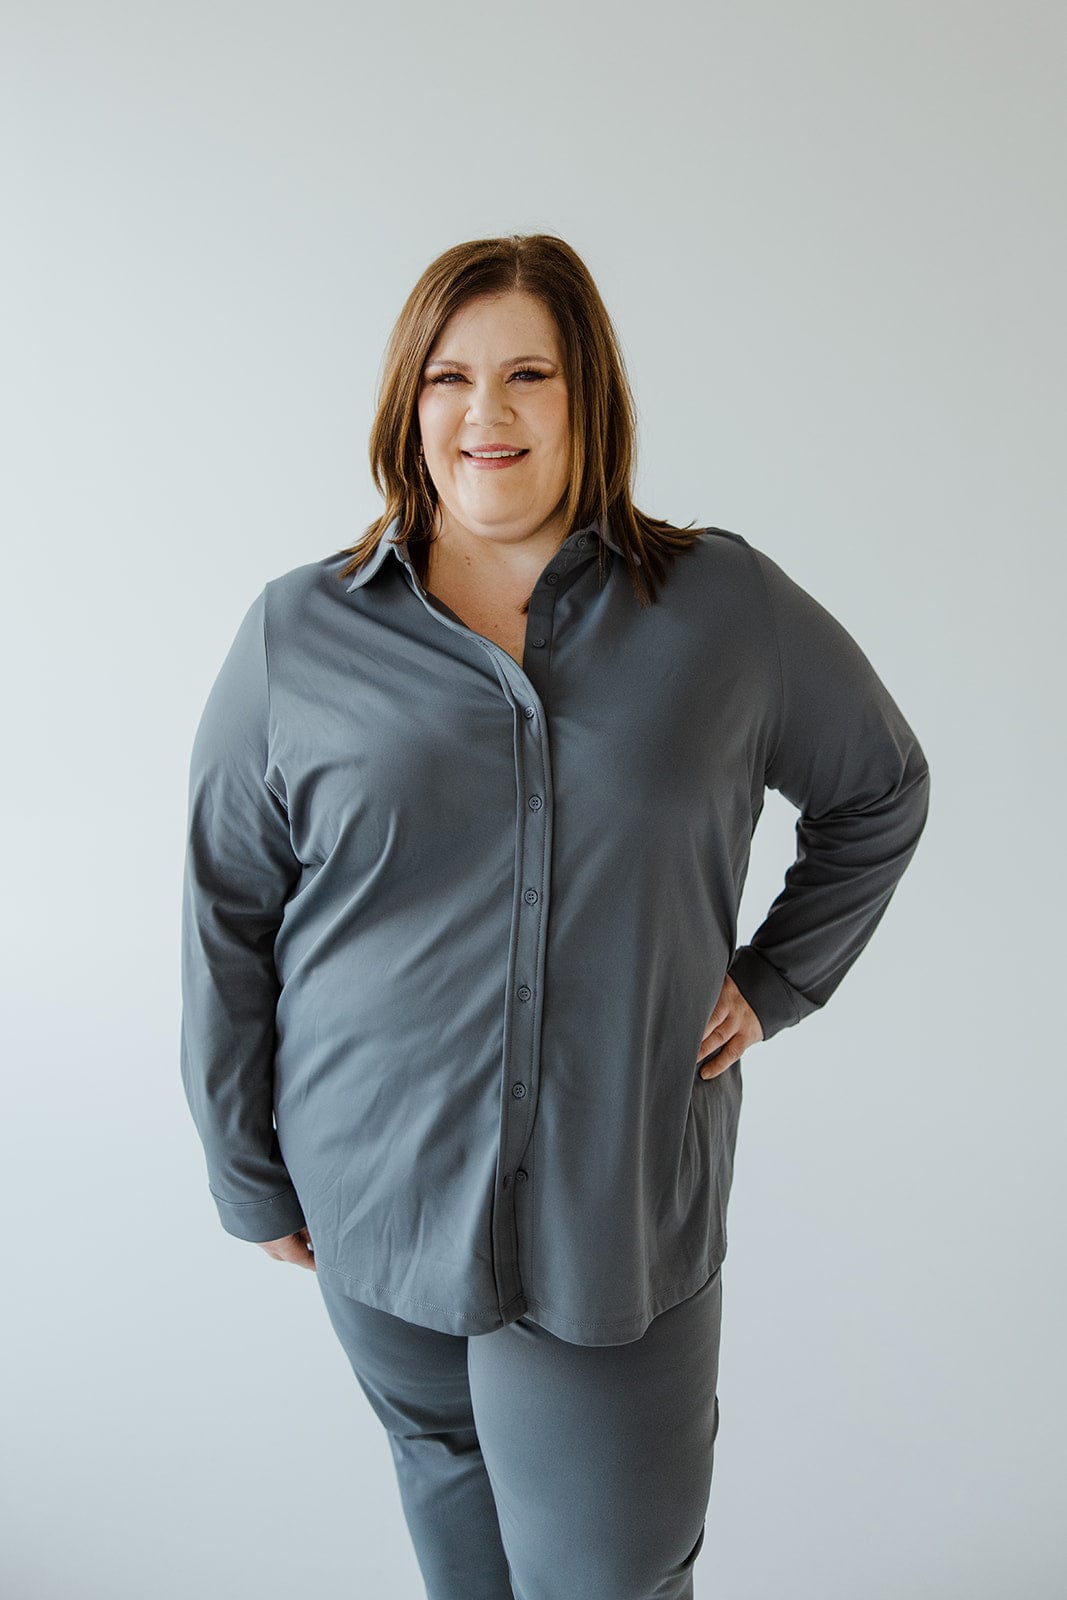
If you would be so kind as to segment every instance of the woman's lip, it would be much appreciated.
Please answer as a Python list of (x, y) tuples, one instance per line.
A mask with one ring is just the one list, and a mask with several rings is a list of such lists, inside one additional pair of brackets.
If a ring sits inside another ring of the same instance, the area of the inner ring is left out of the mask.
[(473, 468), (483, 470), (489, 470), (506, 468), (517, 464), (526, 458), (529, 450), (523, 450), (520, 454), (493, 458), (481, 458), (475, 457), (465, 451), (460, 452)]

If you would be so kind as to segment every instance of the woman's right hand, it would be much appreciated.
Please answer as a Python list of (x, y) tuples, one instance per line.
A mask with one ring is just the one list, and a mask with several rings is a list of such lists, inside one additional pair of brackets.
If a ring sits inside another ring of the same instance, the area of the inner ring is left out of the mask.
[(258, 1245), (274, 1259), (316, 1270), (313, 1249), (308, 1229), (306, 1225), (298, 1231), (276, 1240), (262, 1242)]

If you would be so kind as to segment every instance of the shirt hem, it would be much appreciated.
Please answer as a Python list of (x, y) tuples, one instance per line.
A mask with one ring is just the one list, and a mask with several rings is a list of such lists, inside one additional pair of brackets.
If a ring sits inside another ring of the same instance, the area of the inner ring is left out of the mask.
[(526, 1306), (525, 1296), (520, 1293), (506, 1302), (504, 1307), (473, 1313), (462, 1312), (430, 1300), (394, 1293), (385, 1286), (353, 1278), (336, 1267), (326, 1267), (316, 1263), (316, 1272), (321, 1281), (364, 1304), (437, 1331), (465, 1335), (474, 1335), (496, 1330), (521, 1316)]
[(529, 1301), (525, 1318), (567, 1342), (589, 1346), (613, 1345), (630, 1343), (642, 1338), (655, 1318), (689, 1298), (705, 1285), (724, 1262), (727, 1244), (725, 1237), (699, 1270), (678, 1283), (663, 1287), (649, 1298), (640, 1312), (619, 1318), (592, 1320), (577, 1319), (555, 1311), (543, 1302)]
[(699, 1269), (651, 1294), (639, 1311), (621, 1317), (589, 1320), (567, 1316), (543, 1301), (529, 1300), (522, 1292), (514, 1296), (501, 1308), (472, 1313), (459, 1311), (425, 1299), (392, 1293), (386, 1286), (357, 1280), (335, 1267), (316, 1266), (317, 1275), (324, 1284), (367, 1305), (416, 1324), (459, 1336), (476, 1336), (492, 1332), (523, 1318), (566, 1342), (586, 1346), (629, 1344), (642, 1337), (654, 1319), (695, 1294), (719, 1270), (726, 1256), (727, 1241), (724, 1235)]

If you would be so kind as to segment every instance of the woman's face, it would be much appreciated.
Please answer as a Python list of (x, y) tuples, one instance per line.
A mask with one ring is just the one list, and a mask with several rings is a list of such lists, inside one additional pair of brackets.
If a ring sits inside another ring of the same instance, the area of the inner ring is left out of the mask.
[[(450, 317), (429, 353), (420, 382), (418, 416), (427, 469), (438, 494), (440, 534), (457, 529), (500, 543), (514, 543), (549, 529), (562, 540), (567, 530), (554, 526), (570, 475), (568, 391), (559, 336), (554, 319), (542, 301), (527, 292), (514, 290), (469, 301)], [(526, 452), (509, 463), (473, 461), (468, 453), (496, 446)]]

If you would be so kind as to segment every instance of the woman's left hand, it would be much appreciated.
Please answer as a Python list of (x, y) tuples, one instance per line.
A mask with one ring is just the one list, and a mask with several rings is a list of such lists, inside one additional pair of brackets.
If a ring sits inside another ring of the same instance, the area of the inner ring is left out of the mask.
[(740, 1060), (747, 1046), (763, 1040), (763, 1029), (758, 1017), (731, 977), (727, 974), (716, 1006), (707, 1022), (698, 1055), (698, 1062), (713, 1051), (720, 1050), (713, 1061), (706, 1062), (700, 1070), (701, 1079), (712, 1079)]

